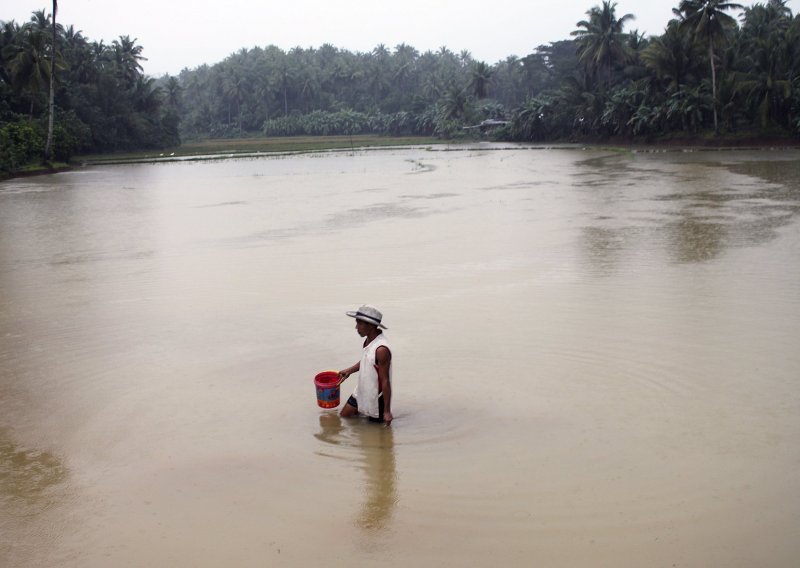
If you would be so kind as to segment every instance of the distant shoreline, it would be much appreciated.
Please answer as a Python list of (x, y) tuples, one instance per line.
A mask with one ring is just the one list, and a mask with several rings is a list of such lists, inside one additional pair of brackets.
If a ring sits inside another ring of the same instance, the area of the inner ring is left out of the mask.
[(389, 137), (370, 135), (351, 136), (317, 136), (266, 138), (214, 139), (186, 142), (179, 147), (170, 149), (75, 156), (69, 164), (43, 165), (29, 165), (19, 171), (0, 174), (0, 181), (17, 178), (51, 174), (67, 171), (87, 165), (103, 165), (183, 161), (203, 161), (275, 155), (273, 156), (339, 151), (361, 151), (371, 149), (406, 147), (465, 146), (482, 142), (492, 142), (536, 149), (554, 148), (588, 148), (638, 152), (657, 152), (738, 150), (800, 149), (800, 140), (782, 137), (761, 137), (679, 138), (641, 143), (619, 139), (540, 142), (520, 142), (481, 140), (443, 140), (424, 137)]

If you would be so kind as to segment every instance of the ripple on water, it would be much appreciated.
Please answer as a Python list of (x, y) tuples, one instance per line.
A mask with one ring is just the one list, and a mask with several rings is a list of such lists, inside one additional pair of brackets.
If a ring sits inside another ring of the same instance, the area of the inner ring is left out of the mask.
[(313, 436), (326, 444), (360, 452), (365, 448), (376, 448), (383, 447), (390, 442), (392, 446), (432, 447), (451, 443), (470, 437), (477, 429), (474, 412), (470, 414), (470, 419), (465, 419), (461, 413), (426, 408), (415, 404), (412, 410), (405, 409), (394, 415), (393, 426), (389, 427), (369, 422), (364, 418), (344, 420), (335, 411), (324, 411), (319, 416), (319, 430)]
[(67, 469), (58, 457), (48, 452), (21, 447), (11, 440), (4, 431), (0, 431), (0, 502), (5, 510), (14, 512), (20, 518), (28, 518), (47, 509), (55, 500), (52, 490), (64, 482), (67, 476)]

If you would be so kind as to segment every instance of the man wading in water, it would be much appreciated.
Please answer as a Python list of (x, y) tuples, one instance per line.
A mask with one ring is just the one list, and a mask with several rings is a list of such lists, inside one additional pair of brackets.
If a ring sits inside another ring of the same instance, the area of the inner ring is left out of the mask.
[(352, 374), (359, 371), (357, 386), (339, 414), (344, 418), (356, 416), (360, 413), (366, 415), (372, 422), (383, 422), (388, 425), (393, 421), (391, 409), (391, 353), (387, 339), (381, 330), (387, 328), (381, 324), (382, 313), (372, 306), (362, 305), (356, 312), (346, 312), (347, 315), (356, 319), (356, 328), (358, 335), (365, 338), (361, 361), (339, 372), (340, 384)]

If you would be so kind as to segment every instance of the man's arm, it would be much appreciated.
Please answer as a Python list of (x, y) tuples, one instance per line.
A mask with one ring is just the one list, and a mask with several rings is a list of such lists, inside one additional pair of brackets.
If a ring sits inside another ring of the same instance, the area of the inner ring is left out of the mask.
[(339, 371), (340, 384), (352, 374), (360, 370), (360, 362), (357, 363), (343, 370)]
[(383, 393), (384, 411), (384, 423), (389, 424), (393, 421), (393, 417), (391, 410), (391, 383), (389, 379), (389, 373), (391, 362), (391, 352), (386, 346), (379, 346), (376, 351), (376, 364), (378, 375), (378, 379), (381, 391)]

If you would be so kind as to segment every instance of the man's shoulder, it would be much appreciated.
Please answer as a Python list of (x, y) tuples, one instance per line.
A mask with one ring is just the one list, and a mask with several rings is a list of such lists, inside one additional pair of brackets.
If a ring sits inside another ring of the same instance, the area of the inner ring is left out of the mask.
[(391, 359), (392, 353), (391, 355), (391, 350), (388, 345), (382, 344), (377, 346), (375, 353), (376, 358), (384, 358)]

